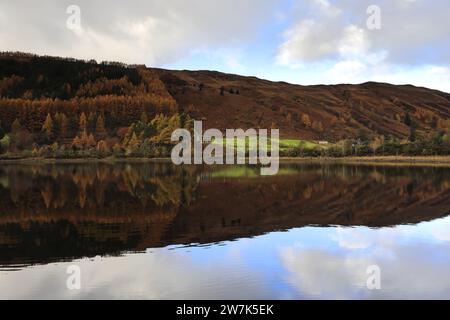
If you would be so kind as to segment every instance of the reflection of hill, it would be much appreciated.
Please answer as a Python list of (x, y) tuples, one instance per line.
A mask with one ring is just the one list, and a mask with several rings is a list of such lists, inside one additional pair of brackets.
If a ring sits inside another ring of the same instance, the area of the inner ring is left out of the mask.
[(229, 178), (213, 174), (210, 169), (201, 172), (195, 168), (176, 168), (166, 164), (144, 164), (140, 165), (48, 166), (10, 166), (0, 169), (0, 264), (42, 262), (103, 254), (113, 254), (175, 244), (206, 243), (258, 235), (272, 231), (312, 225), (362, 225), (377, 227), (418, 222), (442, 217), (450, 213), (450, 170), (441, 168), (402, 168), (302, 165), (290, 165), (285, 175), (275, 177)]

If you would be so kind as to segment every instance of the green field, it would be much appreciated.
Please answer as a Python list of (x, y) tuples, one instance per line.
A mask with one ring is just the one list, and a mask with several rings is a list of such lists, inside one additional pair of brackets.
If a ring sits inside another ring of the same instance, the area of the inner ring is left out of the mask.
[[(325, 146), (321, 145), (316, 142), (304, 140), (294, 139), (279, 139), (279, 147), (281, 151), (285, 151), (290, 149), (299, 148), (307, 150), (320, 149), (326, 149), (333, 145), (330, 144)], [(218, 145), (224, 145), (229, 146), (234, 144), (234, 147), (237, 148), (238, 139), (229, 139), (225, 138), (221, 141), (216, 141), (218, 140), (213, 141), (213, 144)], [(244, 139), (240, 139), (241, 142)], [(247, 143), (248, 145), (248, 140)]]
[(310, 141), (305, 140), (287, 139), (280, 139), (280, 150), (286, 150), (295, 148), (308, 149), (314, 149), (318, 148), (323, 149), (327, 147), (318, 144), (318, 143)]

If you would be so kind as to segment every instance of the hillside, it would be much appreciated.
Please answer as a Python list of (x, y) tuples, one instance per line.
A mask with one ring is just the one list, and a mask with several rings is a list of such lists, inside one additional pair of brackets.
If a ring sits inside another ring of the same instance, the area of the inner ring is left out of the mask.
[[(418, 136), (450, 128), (450, 94), (433, 90), (406, 85), (402, 86), (371, 82), (358, 85), (332, 85), (301, 86), (280, 82), (272, 82), (251, 77), (245, 77), (209, 71), (178, 71), (156, 70), (181, 109), (188, 112), (196, 119), (204, 119), (207, 127), (216, 127), (220, 129), (240, 127), (247, 128), (279, 128), (282, 136), (286, 138), (308, 139), (337, 141), (346, 138), (355, 138), (359, 136), (390, 135), (400, 138), (408, 138), (411, 128), (405, 120), (408, 116), (416, 124)], [(224, 87), (223, 96), (220, 95), (221, 87)]]
[(166, 90), (164, 85), (155, 73), (148, 69), (138, 66), (129, 66), (119, 63), (88, 61), (50, 57), (40, 57), (32, 55), (19, 53), (0, 53), (0, 119), (4, 129), (9, 131), (14, 120), (18, 119), (21, 125), (33, 133), (40, 131), (47, 115), (53, 116), (57, 113), (63, 113), (76, 124), (82, 111), (88, 116), (90, 113), (103, 116), (108, 130), (113, 131), (122, 126), (128, 126), (139, 118), (144, 111), (150, 114), (177, 112), (177, 106), (175, 101)]
[[(413, 142), (417, 139), (423, 139), (423, 145), (413, 147), (415, 153), (419, 153), (435, 139), (438, 145), (435, 149), (444, 150), (441, 145), (448, 142), (450, 123), (450, 94), (433, 90), (406, 85), (402, 86), (371, 82), (358, 85), (302, 86), (210, 71), (176, 71), (127, 65), (119, 63), (89, 61), (6, 52), (0, 54), (0, 140), (8, 133), (8, 141), (2, 143), (3, 152), (17, 153), (23, 150), (33, 150), (39, 155), (48, 154), (48, 150), (39, 150), (36, 146), (53, 146), (52, 150), (61, 151), (62, 156), (67, 156), (67, 152), (59, 149), (63, 146), (81, 149), (90, 148), (102, 149), (106, 154), (115, 148), (119, 154), (131, 154), (147, 142), (146, 147), (170, 143), (170, 131), (177, 126), (187, 126), (191, 119), (204, 120), (204, 128), (213, 127), (223, 130), (227, 128), (279, 128), (282, 138), (336, 142), (344, 140), (357, 139), (368, 142), (389, 137)], [(147, 151), (138, 155), (164, 155), (167, 151)], [(160, 114), (165, 116), (153, 121)]]

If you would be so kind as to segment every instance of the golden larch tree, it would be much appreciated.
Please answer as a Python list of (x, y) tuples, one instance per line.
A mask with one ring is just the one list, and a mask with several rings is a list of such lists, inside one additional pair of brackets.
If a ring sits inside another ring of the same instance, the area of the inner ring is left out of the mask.
[(79, 122), (79, 126), (80, 132), (84, 132), (86, 130), (87, 122), (86, 114), (83, 111), (80, 116)]
[(42, 131), (44, 131), (49, 139), (50, 138), (53, 136), (53, 121), (51, 116), (50, 113), (48, 113), (46, 118), (42, 127)]

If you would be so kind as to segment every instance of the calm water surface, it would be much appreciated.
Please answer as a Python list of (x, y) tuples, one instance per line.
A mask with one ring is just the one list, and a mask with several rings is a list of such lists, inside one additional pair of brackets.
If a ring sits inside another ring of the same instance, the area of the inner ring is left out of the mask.
[[(44, 165), (0, 165), (0, 299), (22, 298), (93, 299), (309, 299), (450, 298), (450, 169), (434, 167), (356, 166), (351, 165), (283, 164), (278, 175), (273, 177), (261, 177), (256, 167), (177, 167), (163, 163), (146, 164)], [(82, 272), (80, 290), (67, 290), (67, 266), (78, 265)], [(381, 290), (367, 290), (367, 266), (378, 265), (381, 271)]]

